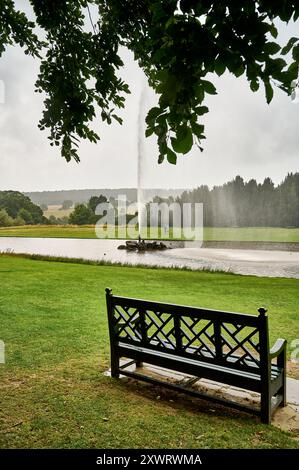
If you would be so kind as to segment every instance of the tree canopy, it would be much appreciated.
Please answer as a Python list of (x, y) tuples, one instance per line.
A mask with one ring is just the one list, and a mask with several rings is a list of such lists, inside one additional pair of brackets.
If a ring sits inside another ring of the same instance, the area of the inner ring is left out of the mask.
[(108, 202), (107, 198), (104, 195), (100, 194), (100, 196), (93, 196), (89, 199), (88, 203), (88, 207), (95, 213), (96, 207), (100, 204)]
[[(0, 210), (4, 211), (5, 210), (7, 214), (11, 219), (11, 223), (6, 225), (12, 225), (13, 223), (18, 217), (22, 219), (24, 223), (29, 224), (42, 224), (47, 222), (47, 219), (43, 215), (42, 209), (31, 201), (30, 198), (21, 193), (17, 191), (0, 191)], [(18, 222), (14, 225), (20, 225)]]
[(69, 222), (70, 224), (79, 225), (83, 225), (90, 224), (94, 223), (94, 212), (92, 211), (90, 207), (88, 207), (84, 204), (78, 204), (70, 215), (69, 218)]
[[(201, 117), (209, 111), (205, 103), (206, 95), (218, 93), (212, 81), (214, 73), (220, 76), (227, 70), (238, 77), (245, 74), (252, 91), (257, 91), (263, 84), (268, 104), (273, 98), (273, 84), (291, 95), (292, 82), (298, 78), (299, 53), (299, 38), (292, 37), (282, 48), (276, 40), (278, 32), (274, 21), (279, 20), (286, 23), (299, 18), (299, 4), (297, 0), (226, 0), (222, 1), (202, 0), (29, 0), (35, 12), (35, 21), (29, 20), (25, 13), (17, 10), (12, 0), (0, 0), (0, 56), (8, 45), (17, 44), (23, 48), (25, 53), (40, 59), (40, 71), (36, 84), (36, 91), (45, 93), (44, 110), (39, 126), (41, 130), (48, 129), (51, 145), (60, 146), (62, 155), (68, 161), (72, 159), (79, 161), (78, 141), (84, 138), (96, 143), (100, 136), (89, 127), (99, 111), (100, 118), (109, 124), (114, 120), (123, 123), (117, 111), (125, 106), (125, 95), (130, 92), (128, 85), (121, 79), (119, 69), (124, 65), (120, 55), (121, 47), (128, 47), (145, 73), (149, 83), (158, 96), (157, 105), (148, 111), (146, 137), (154, 134), (157, 138), (160, 164), (165, 158), (171, 163), (176, 163), (177, 154), (187, 154), (195, 143), (202, 151), (202, 141), (205, 137)], [(98, 19), (92, 19), (90, 8), (91, 4), (98, 9)], [(90, 31), (84, 26), (86, 18), (90, 19), (92, 26)]]

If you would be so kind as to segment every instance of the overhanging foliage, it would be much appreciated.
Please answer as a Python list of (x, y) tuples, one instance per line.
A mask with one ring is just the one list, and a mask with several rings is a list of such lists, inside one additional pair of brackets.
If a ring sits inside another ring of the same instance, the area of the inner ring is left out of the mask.
[[(283, 48), (275, 41), (278, 34), (274, 20), (288, 22), (299, 18), (299, 4), (297, 0), (258, 0), (228, 0), (224, 1), (200, 0), (75, 0), (71, 1), (55, 0), (30, 0), (36, 17), (35, 22), (29, 21), (24, 13), (17, 11), (12, 0), (0, 0), (0, 56), (9, 44), (17, 44), (24, 48), (25, 53), (41, 59), (40, 71), (36, 84), (37, 91), (46, 93), (44, 114), (39, 124), (41, 130), (48, 129), (51, 145), (61, 146), (61, 155), (68, 161), (73, 158), (79, 162), (78, 141), (84, 138), (96, 143), (100, 137), (89, 127), (99, 107), (101, 119), (109, 124), (114, 120), (122, 122), (117, 110), (124, 107), (124, 95), (129, 92), (128, 86), (119, 76), (119, 69), (124, 65), (120, 56), (120, 47), (124, 46), (131, 50), (147, 77), (150, 85), (158, 95), (158, 104), (148, 112), (146, 136), (156, 134), (159, 150), (159, 163), (166, 158), (172, 164), (176, 163), (177, 154), (187, 154), (195, 144), (202, 150), (202, 141), (205, 137), (201, 116), (209, 111), (204, 104), (207, 95), (216, 93), (216, 89), (210, 78), (214, 74), (220, 76), (227, 70), (237, 77), (245, 74), (252, 91), (257, 91), (263, 84), (268, 104), (272, 101), (274, 84), (290, 95), (292, 82), (298, 78), (299, 52), (299, 38), (292, 38)], [(99, 19), (94, 25), (90, 12), (90, 4), (98, 8)], [(91, 32), (84, 27), (84, 22), (89, 16), (92, 24)], [(288, 62), (282, 57), (288, 54), (293, 58)]]

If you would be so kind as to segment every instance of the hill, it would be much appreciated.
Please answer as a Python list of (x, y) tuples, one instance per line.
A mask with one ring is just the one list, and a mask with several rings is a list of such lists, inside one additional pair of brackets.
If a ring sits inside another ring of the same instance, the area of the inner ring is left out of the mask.
[[(137, 201), (137, 188), (118, 188), (114, 189), (104, 188), (99, 189), (82, 189), (50, 191), (34, 192), (25, 192), (24, 194), (30, 198), (35, 204), (58, 205), (62, 204), (66, 200), (71, 200), (74, 204), (79, 203), (85, 203), (93, 196), (98, 196), (101, 194), (107, 197), (108, 199), (112, 197), (116, 198), (119, 195), (125, 195), (128, 201), (134, 202)], [(161, 189), (158, 188), (154, 189), (144, 189), (143, 191), (146, 200), (151, 200), (154, 196), (158, 195), (161, 197), (166, 198), (170, 196), (177, 197), (185, 190), (183, 189)]]

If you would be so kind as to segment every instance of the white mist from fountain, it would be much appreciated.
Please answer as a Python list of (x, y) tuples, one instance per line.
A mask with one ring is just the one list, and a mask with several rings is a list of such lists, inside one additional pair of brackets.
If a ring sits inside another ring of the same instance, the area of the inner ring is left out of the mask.
[(145, 107), (144, 107), (146, 95), (146, 85), (145, 80), (142, 85), (139, 102), (138, 108), (137, 137), (137, 199), (138, 221), (138, 229), (139, 237), (142, 238), (142, 228), (146, 226), (146, 220), (144, 195), (143, 186), (142, 188), (143, 180), (144, 158), (145, 151), (144, 147), (145, 133)]

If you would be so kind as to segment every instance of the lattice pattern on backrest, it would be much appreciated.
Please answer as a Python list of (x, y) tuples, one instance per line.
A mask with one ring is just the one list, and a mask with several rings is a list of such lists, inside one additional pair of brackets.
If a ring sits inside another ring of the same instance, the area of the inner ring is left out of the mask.
[(259, 356), (260, 352), (259, 335), (259, 329), (255, 327), (240, 325), (224, 322), (219, 322), (219, 329), (215, 331), (215, 320), (210, 320), (185, 316), (180, 317), (182, 343), (182, 350), (196, 356), (208, 359), (215, 359), (219, 364), (224, 363), (229, 366), (229, 365), (242, 368), (254, 368), (259, 367)]
[(116, 305), (118, 306), (114, 306), (114, 330), (116, 335), (119, 339), (123, 339), (132, 340), (135, 342), (140, 342), (142, 338), (141, 333), (141, 329), (139, 323), (140, 322), (139, 315), (139, 310), (135, 308), (131, 307), (122, 306)]
[(168, 313), (160, 312), (146, 309), (144, 317), (145, 325), (147, 336), (147, 340), (150, 345), (155, 345), (163, 348), (170, 349), (175, 349), (176, 343), (173, 315)]
[(180, 322), (181, 326), (182, 350), (188, 353), (193, 354), (197, 356), (201, 356), (210, 358), (214, 358), (216, 355), (215, 336), (214, 327), (213, 321), (204, 319), (191, 317), (187, 316), (181, 316)]
[(113, 304), (114, 332), (120, 341), (139, 343), (145, 346), (157, 348), (188, 356), (239, 369), (247, 370), (260, 367), (260, 334), (259, 327), (233, 322), (223, 321), (218, 315), (209, 317), (205, 313), (203, 318), (199, 315), (188, 315), (182, 310), (182, 314), (165, 312), (152, 305), (148, 308), (126, 305)]
[(222, 350), (223, 358), (227, 363), (237, 366), (254, 367), (260, 367), (260, 336), (259, 329), (256, 327), (240, 325), (224, 322), (221, 325)]
[(144, 334), (146, 337), (146, 343), (149, 345), (170, 349), (175, 349), (176, 345), (174, 330), (174, 322), (172, 314), (150, 310), (143, 310), (143, 324), (141, 324), (141, 317), (139, 309), (130, 307), (116, 305), (118, 306), (114, 306), (114, 321), (115, 333), (119, 339), (131, 340), (135, 342), (142, 342), (142, 325), (144, 328)]

